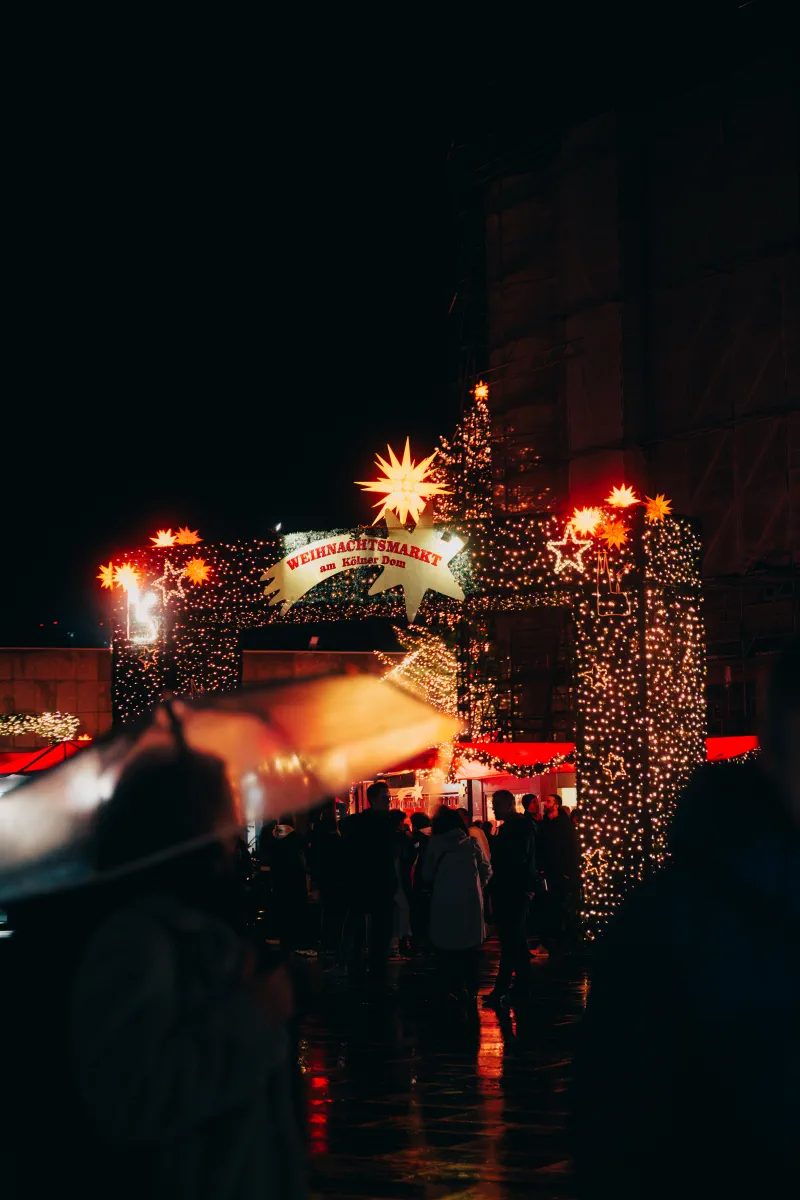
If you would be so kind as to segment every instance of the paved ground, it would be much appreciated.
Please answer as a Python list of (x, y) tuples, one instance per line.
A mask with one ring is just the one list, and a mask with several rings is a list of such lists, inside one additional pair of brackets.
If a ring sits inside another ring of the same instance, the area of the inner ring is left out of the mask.
[[(588, 986), (585, 966), (579, 959), (534, 964), (535, 994), (529, 1007), (500, 1021), (493, 1011), (482, 1010), (480, 1035), (471, 1044), (437, 1029), (431, 1010), (432, 980), (430, 965), (418, 961), (395, 968), (400, 989), (398, 1001), (367, 1002), (357, 988), (322, 974), (317, 966), (301, 967), (300, 998), (302, 1013), (301, 1063), (307, 1084), (311, 1145), (312, 1195), (321, 1200), (509, 1200), (521, 1197), (566, 1200), (572, 1193), (565, 1124), (567, 1082), (576, 1026), (584, 1007)], [(488, 990), (497, 951), (491, 942), (484, 956), (482, 990)]]

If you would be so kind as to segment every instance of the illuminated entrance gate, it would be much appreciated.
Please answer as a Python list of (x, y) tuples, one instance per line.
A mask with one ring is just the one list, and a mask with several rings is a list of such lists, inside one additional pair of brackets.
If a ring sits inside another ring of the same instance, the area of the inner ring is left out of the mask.
[[(488, 623), (494, 614), (557, 605), (570, 609), (576, 633), (572, 670), (576, 714), (576, 771), (585, 882), (585, 913), (590, 929), (602, 923), (628, 886), (664, 858), (666, 825), (677, 792), (704, 752), (699, 556), (699, 539), (688, 521), (665, 514), (650, 524), (641, 506), (626, 516), (625, 538), (602, 539), (580, 534), (549, 516), (498, 524), (485, 520), (434, 528), (421, 522), (410, 532), (390, 520), (389, 526), (297, 534), (256, 542), (204, 545), (172, 543), (131, 552), (118, 573), (128, 567), (137, 580), (132, 593), (119, 590), (114, 635), (113, 699), (115, 719), (124, 722), (150, 709), (165, 689), (184, 694), (237, 687), (241, 670), (240, 631), (274, 622), (348, 621), (376, 615), (403, 622), (410, 613), (419, 623), (455, 634), (459, 647), (459, 708), (472, 741), (479, 737), (491, 682), (484, 668)], [(320, 581), (293, 598), (287, 591), (300, 567), (316, 570)], [(450, 595), (420, 588), (408, 566), (413, 563), (427, 587), (449, 587)], [(427, 561), (411, 554), (414, 540), (429, 546)], [(313, 547), (330, 548), (313, 559)]]

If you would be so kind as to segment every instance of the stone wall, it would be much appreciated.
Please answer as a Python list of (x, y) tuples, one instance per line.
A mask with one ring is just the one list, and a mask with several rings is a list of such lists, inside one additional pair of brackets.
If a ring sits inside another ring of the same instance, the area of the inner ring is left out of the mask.
[[(0, 648), (0, 713), (37, 713), (56, 711), (77, 715), (81, 722), (78, 732), (94, 736), (107, 730), (111, 724), (111, 654), (109, 649), (77, 648)], [(0, 749), (25, 749), (48, 745), (46, 741), (34, 735), (25, 735), (15, 738), (0, 738)]]

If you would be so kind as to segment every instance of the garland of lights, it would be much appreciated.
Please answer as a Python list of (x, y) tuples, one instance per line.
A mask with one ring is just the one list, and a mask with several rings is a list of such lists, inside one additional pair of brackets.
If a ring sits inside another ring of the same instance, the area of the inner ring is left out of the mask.
[(19, 713), (0, 715), (0, 737), (13, 737), (32, 734), (55, 743), (71, 740), (75, 735), (80, 725), (80, 717), (62, 712), (46, 712), (39, 714), (23, 714)]
[[(534, 763), (512, 763), (497, 756), (470, 746), (468, 754), (469, 760), (477, 761), (491, 769), (494, 773), (508, 775), (518, 778), (525, 778), (530, 776), (550, 773), (565, 765), (571, 765), (575, 763), (575, 752), (571, 751), (565, 754), (556, 755), (545, 761), (538, 761)], [(452, 769), (454, 779), (458, 764), (456, 763)]]

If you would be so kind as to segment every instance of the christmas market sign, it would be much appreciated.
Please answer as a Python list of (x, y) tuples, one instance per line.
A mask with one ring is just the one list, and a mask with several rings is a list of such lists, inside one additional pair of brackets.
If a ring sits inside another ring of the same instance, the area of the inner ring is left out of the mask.
[(281, 604), (282, 614), (319, 582), (343, 571), (367, 567), (380, 567), (381, 571), (368, 591), (370, 596), (400, 585), (403, 589), (408, 620), (414, 622), (425, 592), (429, 589), (458, 600), (464, 600), (464, 592), (449, 569), (450, 560), (464, 547), (464, 541), (434, 528), (430, 516), (425, 513), (411, 532), (387, 514), (387, 536), (360, 533), (350, 538), (326, 538), (308, 543), (269, 568), (260, 578), (267, 583), (264, 594), (270, 598), (270, 605)]

